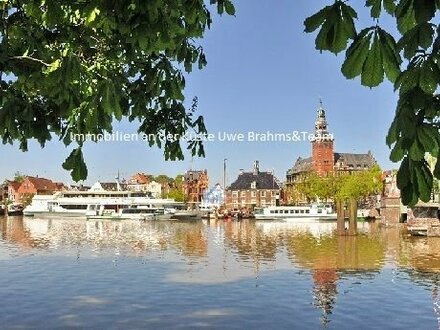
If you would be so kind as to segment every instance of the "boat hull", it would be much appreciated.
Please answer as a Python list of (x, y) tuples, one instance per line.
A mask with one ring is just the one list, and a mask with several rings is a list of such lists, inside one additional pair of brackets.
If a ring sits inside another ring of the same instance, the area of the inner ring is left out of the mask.
[(117, 221), (126, 220), (130, 220), (151, 221), (159, 221), (166, 220), (164, 221), (173, 220), (170, 215), (165, 214), (163, 215), (145, 214), (142, 214), (138, 215), (101, 215), (87, 216), (86, 219), (89, 220), (95, 221), (104, 220), (113, 220)]
[(335, 221), (337, 218), (336, 213), (335, 215), (321, 216), (295, 216), (289, 217), (283, 216), (261, 215), (255, 215), (255, 220), (283, 220), (287, 222), (294, 221), (300, 222), (305, 221)]

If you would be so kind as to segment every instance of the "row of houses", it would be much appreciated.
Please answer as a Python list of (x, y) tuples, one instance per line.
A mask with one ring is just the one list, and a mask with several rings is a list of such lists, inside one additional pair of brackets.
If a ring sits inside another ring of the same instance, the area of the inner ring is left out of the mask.
[(49, 179), (36, 176), (25, 176), (19, 180), (7, 180), (4, 184), (0, 186), (0, 203), (2, 204), (6, 201), (9, 203), (27, 203), (35, 195), (50, 195), (58, 191), (72, 190), (75, 191), (116, 191), (127, 190), (140, 192), (144, 192), (155, 198), (167, 197), (173, 189), (181, 189), (184, 201), (194, 205), (200, 204), (207, 191), (209, 181), (207, 171), (188, 171), (182, 176), (183, 182), (179, 187), (176, 183), (170, 182), (168, 177), (164, 176), (167, 179), (160, 183), (154, 180), (152, 176), (145, 173), (137, 173), (129, 178), (131, 179), (112, 182), (97, 182), (91, 186), (77, 185), (68, 185), (60, 182), (56, 182)]
[(0, 203), (2, 204), (7, 201), (9, 203), (16, 203), (27, 204), (34, 195), (51, 195), (58, 191), (64, 191), (68, 190), (75, 191), (116, 191), (125, 190), (140, 191), (148, 193), (153, 197), (160, 198), (162, 193), (162, 185), (154, 181), (139, 179), (144, 177), (137, 172), (128, 182), (97, 182), (91, 186), (77, 185), (68, 185), (60, 182), (56, 182), (49, 179), (36, 176), (24, 176), (20, 181), (12, 180), (8, 180), (1, 186)]

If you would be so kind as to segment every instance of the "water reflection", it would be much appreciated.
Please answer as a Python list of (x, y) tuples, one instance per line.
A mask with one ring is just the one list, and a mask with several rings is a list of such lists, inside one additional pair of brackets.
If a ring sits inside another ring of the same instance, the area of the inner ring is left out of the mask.
[[(206, 285), (218, 285), (252, 280), (257, 288), (275, 284), (265, 282), (265, 275), (282, 271), (295, 272), (308, 287), (308, 293), (302, 299), (308, 301), (319, 315), (321, 324), (325, 325), (334, 320), (335, 308), (344, 294), (350, 293), (351, 288), (346, 289), (347, 281), (362, 283), (378, 280), (378, 276), (388, 268), (396, 269), (396, 279), (402, 281), (408, 281), (431, 292), (431, 305), (434, 309), (434, 317), (440, 319), (440, 238), (410, 238), (398, 229), (380, 229), (376, 223), (364, 223), (359, 225), (359, 236), (334, 236), (335, 223), (291, 223), (245, 220), (238, 222), (213, 221), (209, 222), (194, 222), (88, 221), (77, 219), (47, 219), (11, 217), (0, 219), (0, 251), (12, 258), (17, 258), (16, 249), (23, 253), (50, 254), (64, 257), (76, 254), (78, 259), (87, 258), (110, 258), (117, 260), (130, 257), (177, 264), (175, 268), (169, 270), (162, 279), (171, 285), (189, 284)], [(293, 286), (288, 277), (283, 277), (283, 283), (277, 283), (281, 287)], [(292, 298), (293, 293), (285, 296), (286, 301)]]

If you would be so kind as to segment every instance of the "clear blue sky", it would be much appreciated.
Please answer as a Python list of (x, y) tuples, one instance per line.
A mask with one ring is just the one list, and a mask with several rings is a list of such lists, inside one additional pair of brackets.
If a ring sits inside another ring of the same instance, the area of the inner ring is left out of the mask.
[[(235, 133), (262, 132), (286, 133), (294, 131), (312, 131), (320, 96), (326, 110), (330, 131), (335, 135), (335, 151), (362, 153), (371, 150), (381, 167), (385, 169), (398, 167), (389, 161), (389, 150), (385, 143), (385, 136), (394, 114), (397, 98), (390, 83), (386, 83), (375, 89), (369, 89), (361, 86), (358, 80), (346, 80), (339, 71), (344, 56), (315, 51), (314, 35), (303, 33), (303, 20), (329, 1), (255, 0), (251, 1), (236, 1), (237, 17), (215, 16), (215, 22), (202, 42), (209, 64), (201, 71), (195, 71), (187, 77), (186, 95), (189, 102), (194, 95), (199, 97), (199, 113), (203, 115), (209, 132), (216, 134), (223, 132)], [(229, 183), (235, 179), (240, 169), (251, 170), (254, 159), (260, 161), (260, 170), (273, 169), (280, 180), (284, 180), (286, 171), (299, 156), (308, 157), (311, 151), (310, 142), (239, 142), (231, 143), (215, 141), (205, 143), (206, 159), (192, 158), (188, 155), (182, 162), (164, 162), (161, 149), (150, 148), (143, 142), (103, 142), (99, 144), (88, 143), (84, 152), (89, 170), (88, 184), (99, 179), (103, 181), (113, 180), (119, 170), (125, 179), (137, 171), (174, 176), (189, 169), (208, 169), (211, 185), (222, 181), (223, 159), (227, 158), (227, 178)], [(23, 153), (15, 146), (0, 145), (0, 180), (12, 177), (15, 171), (31, 175), (38, 175), (70, 183), (70, 173), (62, 169), (61, 164), (71, 151), (55, 140), (42, 149), (32, 142), (29, 152)], [(134, 125), (123, 122), (117, 124), (115, 129), (120, 132), (129, 133), (137, 131)]]

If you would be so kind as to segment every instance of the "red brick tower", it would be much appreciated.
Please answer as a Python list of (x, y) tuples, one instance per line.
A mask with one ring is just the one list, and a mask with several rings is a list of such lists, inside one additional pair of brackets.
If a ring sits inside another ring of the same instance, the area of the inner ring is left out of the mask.
[(322, 101), (320, 101), (320, 105), (317, 111), (317, 118), (315, 124), (315, 134), (314, 139), (312, 142), (312, 158), (313, 170), (319, 175), (325, 175), (328, 173), (333, 171), (334, 167), (334, 159), (333, 136), (328, 131), (327, 127), (327, 123), (326, 119), (325, 112), (322, 106)]

